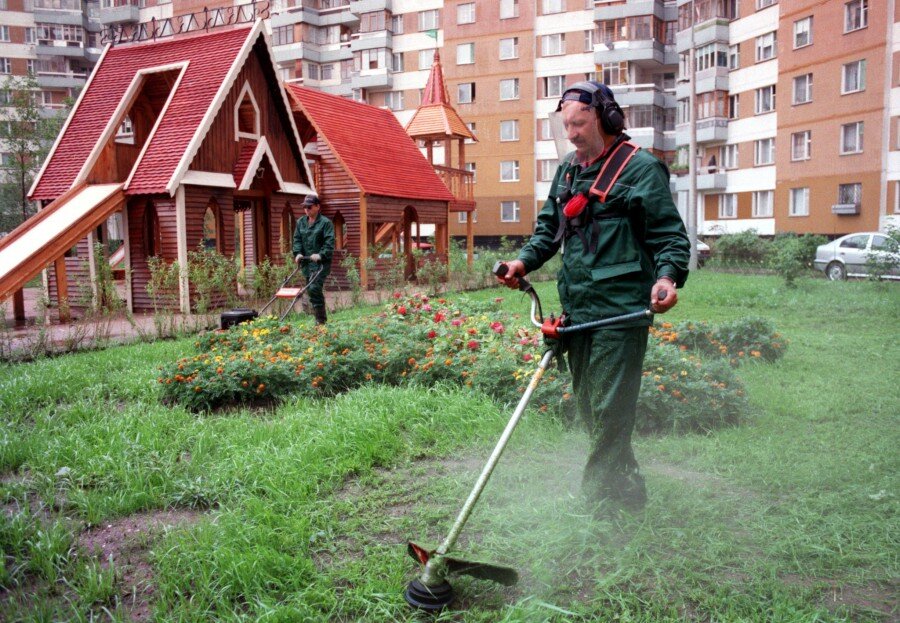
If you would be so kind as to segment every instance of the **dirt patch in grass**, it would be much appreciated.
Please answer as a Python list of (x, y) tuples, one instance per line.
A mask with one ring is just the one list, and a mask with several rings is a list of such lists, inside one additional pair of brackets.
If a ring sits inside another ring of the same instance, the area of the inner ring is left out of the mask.
[(780, 578), (788, 584), (810, 588), (817, 588), (821, 590), (820, 604), (834, 614), (849, 616), (850, 620), (875, 620), (895, 622), (899, 620), (897, 596), (900, 592), (900, 581), (890, 581), (884, 584), (871, 582), (861, 585), (844, 584), (837, 580), (816, 578), (809, 578), (787, 573)]
[(121, 518), (83, 532), (77, 537), (77, 545), (89, 555), (98, 559), (104, 568), (108, 568), (111, 559), (116, 570), (120, 604), (124, 615), (132, 621), (141, 622), (151, 620), (155, 591), (152, 568), (148, 560), (148, 552), (156, 540), (168, 529), (195, 523), (202, 517), (202, 513), (192, 510), (177, 509), (145, 512)]

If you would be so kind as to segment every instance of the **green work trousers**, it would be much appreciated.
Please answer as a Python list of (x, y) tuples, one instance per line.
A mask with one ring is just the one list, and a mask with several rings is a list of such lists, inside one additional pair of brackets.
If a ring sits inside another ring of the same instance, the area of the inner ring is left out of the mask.
[(631, 442), (642, 375), (642, 367), (648, 340), (648, 326), (614, 329), (604, 329), (567, 336), (566, 344), (577, 406), (590, 437), (591, 449), (582, 479), (582, 492), (589, 502), (609, 501), (633, 510), (643, 507), (646, 500), (645, 486), (634, 455)]
[[(307, 293), (312, 308), (324, 308), (326, 303), (323, 291), (325, 281), (330, 271), (331, 266), (329, 261), (322, 264), (323, 272), (309, 286)], [(319, 269), (319, 264), (310, 261), (306, 261), (302, 268), (303, 273), (308, 283)]]

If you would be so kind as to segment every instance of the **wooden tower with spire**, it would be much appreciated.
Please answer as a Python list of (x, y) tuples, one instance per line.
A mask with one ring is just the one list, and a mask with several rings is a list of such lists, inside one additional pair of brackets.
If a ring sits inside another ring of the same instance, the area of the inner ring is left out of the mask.
[[(435, 50), (434, 59), (426, 85), (421, 104), (406, 127), (406, 131), (413, 140), (424, 141), (427, 158), (455, 198), (449, 205), (449, 212), (465, 212), (469, 214), (466, 221), (467, 259), (469, 266), (473, 261), (473, 220), (470, 215), (475, 211), (474, 189), (474, 173), (465, 169), (465, 140), (478, 140), (450, 103), (443, 75), (439, 52)], [(444, 165), (434, 163), (435, 151), (435, 144), (444, 144)], [(453, 147), (454, 141), (458, 146), (456, 150), (457, 166), (453, 166)]]

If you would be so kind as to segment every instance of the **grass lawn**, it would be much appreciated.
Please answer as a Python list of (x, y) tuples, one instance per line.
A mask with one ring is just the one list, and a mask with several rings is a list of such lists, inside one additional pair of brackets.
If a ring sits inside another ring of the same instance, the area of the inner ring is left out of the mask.
[[(456, 387), (406, 389), (368, 387), (328, 401), (294, 400), (269, 410), (239, 410), (199, 415), (158, 403), (156, 367), (189, 351), (191, 339), (126, 346), (0, 368), (0, 621), (421, 621), (401, 595), (416, 566), (405, 554), (405, 539), (437, 544), (445, 535), (512, 410)], [(638, 438), (635, 449), (648, 481), (650, 501), (644, 513), (611, 521), (593, 519), (576, 496), (587, 441), (543, 414), (527, 413), (457, 545), (465, 557), (508, 564), (520, 570), (520, 583), (511, 589), (467, 578), (455, 579), (458, 600), (438, 621), (895, 621), (898, 617), (900, 386), (897, 382), (900, 285), (803, 279), (794, 291), (774, 277), (697, 272), (680, 293), (681, 302), (666, 319), (724, 321), (751, 315), (769, 317), (790, 342), (786, 356), (775, 364), (747, 362), (740, 369), (755, 415), (742, 426), (710, 434)], [(510, 290), (470, 293), (471, 298), (504, 296), (506, 305), (526, 311), (528, 301)], [(553, 283), (539, 284), (546, 312), (557, 308)], [(373, 312), (360, 307), (335, 314), (336, 319)]]

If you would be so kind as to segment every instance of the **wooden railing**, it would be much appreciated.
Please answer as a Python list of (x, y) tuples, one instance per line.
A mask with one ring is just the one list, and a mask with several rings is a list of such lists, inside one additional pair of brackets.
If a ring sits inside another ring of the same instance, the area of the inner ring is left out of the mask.
[(443, 166), (435, 165), (435, 170), (447, 187), (457, 200), (474, 202), (474, 173), (470, 171)]

